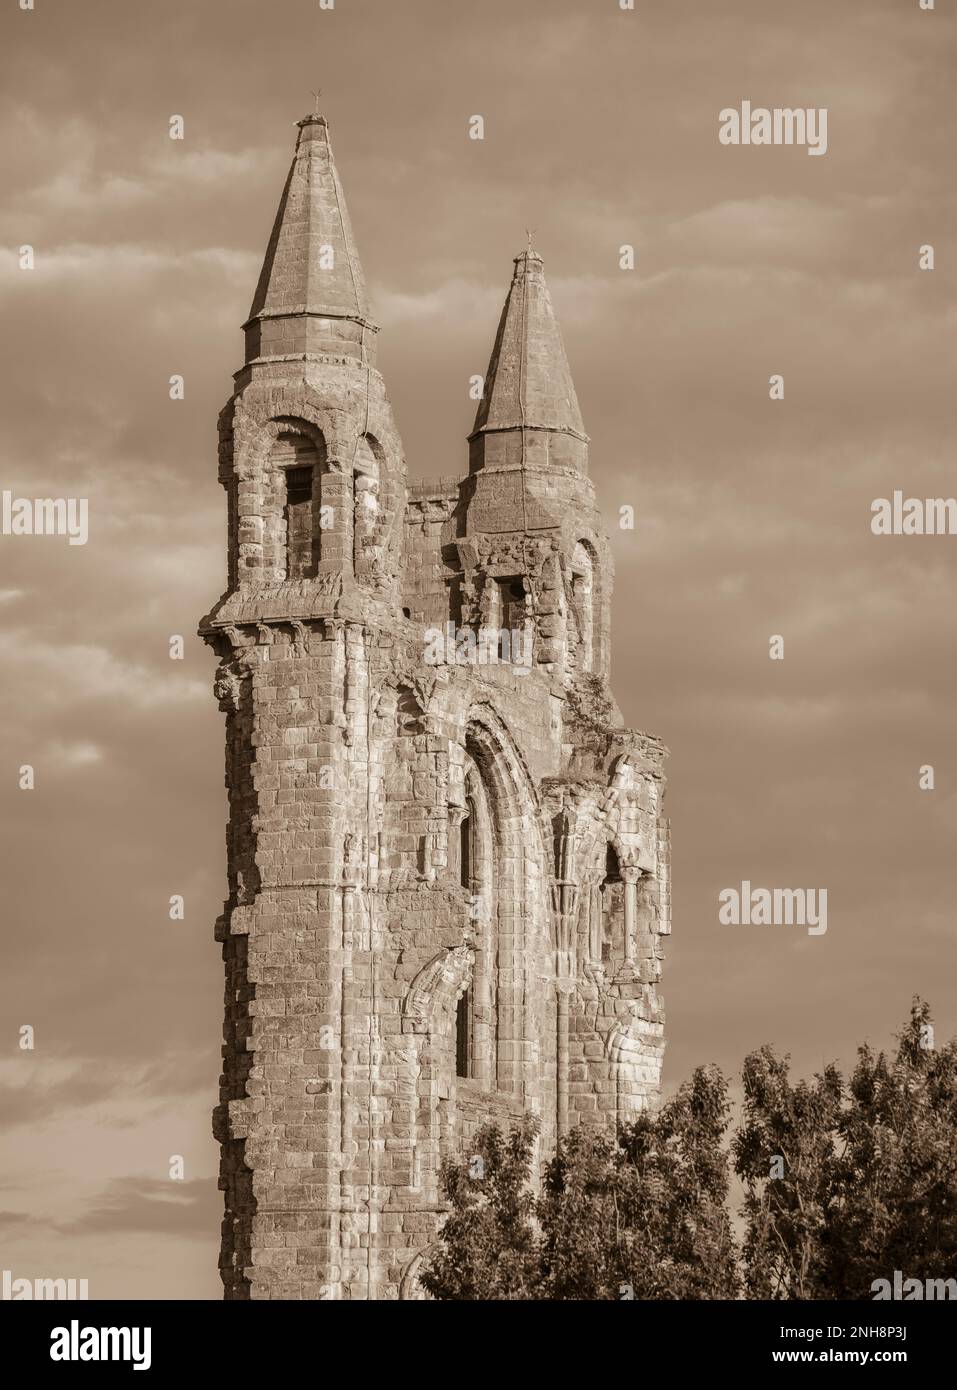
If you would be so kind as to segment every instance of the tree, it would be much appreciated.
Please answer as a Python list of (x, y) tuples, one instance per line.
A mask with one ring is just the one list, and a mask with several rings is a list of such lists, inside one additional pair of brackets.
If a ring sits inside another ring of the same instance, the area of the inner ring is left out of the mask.
[(435, 1299), (528, 1300), (714, 1299), (744, 1296), (763, 1299), (872, 1299), (876, 1279), (952, 1279), (957, 1271), (957, 1040), (936, 1052), (928, 1006), (916, 999), (893, 1058), (862, 1046), (848, 1082), (833, 1064), (809, 1081), (789, 1079), (789, 1062), (767, 1045), (746, 1057), (743, 1070), (744, 1110), (731, 1146), (736, 1171), (745, 1186), (745, 1230), (740, 1271), (728, 1213), (729, 1157), (724, 1145), (729, 1113), (727, 1082), (715, 1067), (702, 1067), (655, 1114), (644, 1114), (615, 1133), (579, 1128), (562, 1140), (536, 1191), (533, 1172), (536, 1125), (527, 1119), (505, 1139), (494, 1124), (479, 1131), (470, 1158), (445, 1163), (441, 1180), (450, 1211), (420, 1282)]
[(813, 1298), (821, 1279), (822, 1256), (835, 1171), (835, 1139), (839, 1120), (843, 1082), (836, 1067), (830, 1066), (811, 1083), (801, 1081), (792, 1086), (789, 1077), (789, 1058), (779, 1059), (768, 1045), (746, 1057), (743, 1069), (744, 1114), (733, 1144), (736, 1172), (745, 1184), (744, 1214), (747, 1224), (743, 1255), (746, 1293), (751, 1298)]
[(837, 1167), (822, 1292), (824, 1297), (871, 1298), (874, 1279), (893, 1279), (895, 1269), (905, 1277), (923, 1280), (954, 1276), (957, 1263), (957, 1039), (936, 1052), (928, 1004), (916, 999), (893, 1059), (862, 1046), (850, 1084), (850, 1097), (839, 1126), (843, 1148)]
[(894, 1058), (862, 1046), (847, 1087), (833, 1065), (811, 1083), (790, 1084), (787, 1064), (766, 1047), (748, 1057), (744, 1065), (745, 1113), (734, 1143), (736, 1170), (746, 1185), (745, 1286), (750, 1297), (814, 1299), (872, 1298), (875, 1279), (893, 1280), (895, 1270), (911, 1279), (951, 1278), (957, 1265), (957, 1041), (936, 1053), (928, 1005), (915, 999)]
[(721, 1142), (729, 1117), (726, 1081), (716, 1067), (701, 1067), (655, 1115), (644, 1115), (619, 1130), (616, 1141), (590, 1131), (575, 1131), (546, 1169), (545, 1191), (537, 1206), (542, 1232), (543, 1297), (558, 1299), (709, 1299), (734, 1297), (737, 1289), (736, 1256), (727, 1209), (729, 1167)]
[(419, 1284), (434, 1298), (444, 1300), (524, 1300), (537, 1298), (540, 1284), (538, 1238), (534, 1221), (535, 1199), (530, 1189), (532, 1154), (538, 1125), (528, 1117), (504, 1139), (497, 1125), (485, 1125), (476, 1136), (469, 1157), (445, 1162), (442, 1171), (442, 1188), (451, 1208), (441, 1233), (441, 1245), (419, 1276)]
[(735, 1253), (726, 1206), (729, 1172), (721, 1141), (728, 1119), (727, 1083), (716, 1068), (701, 1068), (655, 1116), (643, 1115), (613, 1136), (591, 1129), (576, 1129), (562, 1142), (555, 1158), (546, 1166), (541, 1195), (531, 1193), (532, 1127), (527, 1123), (504, 1142), (496, 1126), (486, 1127), (476, 1139), (474, 1158), (445, 1164), (442, 1185), (452, 1210), (440, 1234), (440, 1246), (419, 1282), (436, 1299), (596, 1300), (733, 1297), (736, 1291)]

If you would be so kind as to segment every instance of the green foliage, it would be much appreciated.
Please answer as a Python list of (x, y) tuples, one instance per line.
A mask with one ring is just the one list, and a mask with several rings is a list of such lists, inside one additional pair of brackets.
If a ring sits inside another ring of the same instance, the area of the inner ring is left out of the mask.
[(435, 1299), (496, 1300), (720, 1299), (725, 1298), (818, 1299), (870, 1298), (875, 1279), (953, 1277), (957, 1262), (957, 1040), (935, 1052), (928, 1005), (916, 1000), (893, 1058), (863, 1046), (847, 1083), (834, 1065), (809, 1081), (790, 1082), (788, 1061), (764, 1046), (744, 1060), (744, 1112), (731, 1144), (734, 1167), (745, 1188), (743, 1245), (736, 1251), (729, 1215), (729, 1155), (723, 1144), (730, 1116), (727, 1082), (716, 1068), (704, 1067), (654, 1114), (644, 1114), (614, 1135), (580, 1127), (565, 1138), (535, 1187), (536, 1124), (527, 1119), (506, 1138), (493, 1124), (478, 1132), (467, 1159), (445, 1163), (441, 1180), (450, 1211), (419, 1282)]

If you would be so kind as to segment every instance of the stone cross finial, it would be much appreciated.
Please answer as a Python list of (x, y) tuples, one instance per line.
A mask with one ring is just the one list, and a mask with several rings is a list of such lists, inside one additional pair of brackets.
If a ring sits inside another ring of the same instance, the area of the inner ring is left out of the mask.
[(314, 98), (314, 115), (319, 115), (319, 99), (322, 93), (322, 89), (316, 89), (311, 92)]

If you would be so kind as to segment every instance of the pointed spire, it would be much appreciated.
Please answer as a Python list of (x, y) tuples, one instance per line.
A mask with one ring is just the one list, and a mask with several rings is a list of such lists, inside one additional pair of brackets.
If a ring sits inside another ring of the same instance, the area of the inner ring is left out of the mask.
[(376, 327), (371, 318), (365, 283), (324, 117), (316, 113), (300, 120), (295, 154), (280, 203), (247, 324), (247, 359), (336, 354), (354, 356), (365, 362), (373, 360)]
[[(587, 440), (566, 354), (544, 275), (542, 257), (532, 249), (530, 232), (528, 249), (515, 258), (515, 271), (499, 326), (471, 439), (492, 432), (517, 430), (549, 432), (568, 436), (584, 445)], [(583, 454), (583, 449), (572, 448), (573, 455)], [(570, 450), (562, 449), (562, 454), (567, 457)]]

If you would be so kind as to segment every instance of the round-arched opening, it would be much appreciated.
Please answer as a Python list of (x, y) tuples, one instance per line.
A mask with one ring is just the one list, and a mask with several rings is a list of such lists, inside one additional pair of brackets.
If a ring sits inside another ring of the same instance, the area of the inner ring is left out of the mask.
[(594, 551), (588, 543), (580, 540), (574, 547), (571, 562), (571, 603), (569, 647), (576, 670), (582, 674), (594, 672), (599, 666), (599, 636), (597, 567)]
[(263, 519), (264, 559), (280, 580), (299, 580), (314, 577), (318, 571), (321, 554), (323, 510), (322, 503), (322, 476), (325, 450), (321, 437), (290, 421), (277, 434), (270, 449), (267, 462), (267, 499), (271, 496), (273, 504), (266, 503)]

